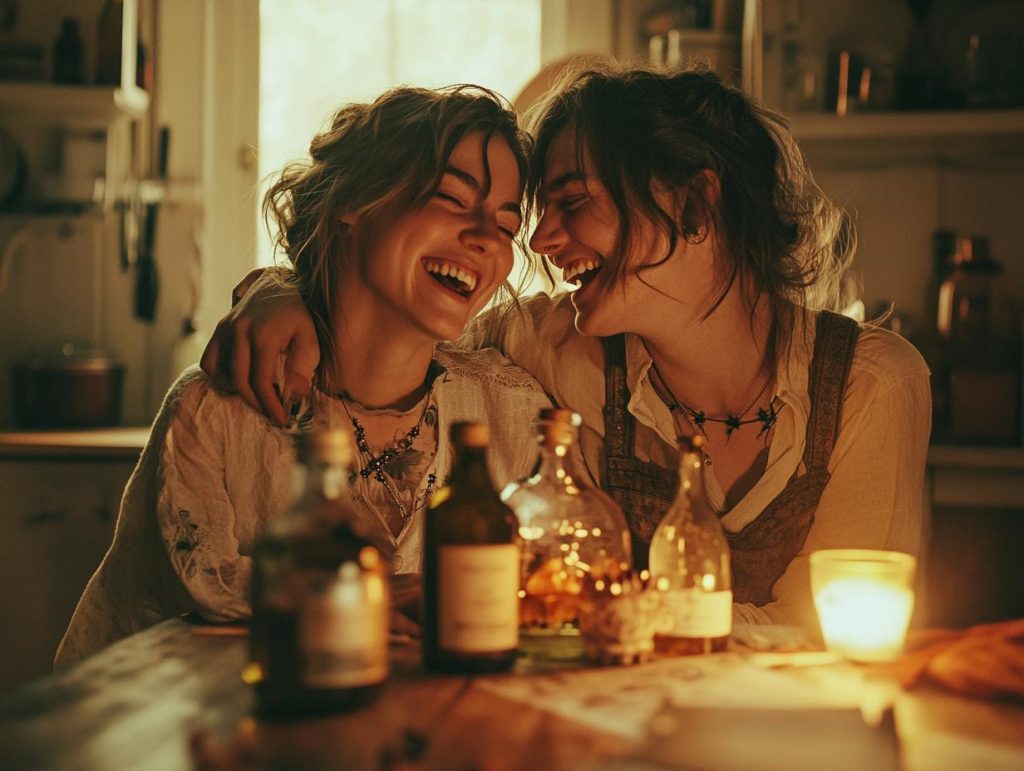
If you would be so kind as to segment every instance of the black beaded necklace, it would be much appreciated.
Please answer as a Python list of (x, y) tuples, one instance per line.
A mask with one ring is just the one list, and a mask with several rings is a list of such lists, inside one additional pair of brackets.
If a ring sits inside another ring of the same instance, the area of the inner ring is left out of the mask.
[[(365, 479), (373, 475), (375, 479), (383, 485), (396, 505), (402, 518), (407, 519), (413, 514), (406, 509), (385, 471), (391, 462), (408, 450), (413, 445), (420, 433), (422, 425), (430, 405), (431, 400), (428, 395), (424, 400), (424, 407), (416, 424), (401, 437), (381, 450), (378, 454), (374, 454), (366, 438), (365, 429), (357, 418), (349, 410), (348, 403), (351, 399), (346, 392), (338, 392), (335, 396), (340, 400), (353, 426), (356, 446), (362, 460), (362, 467), (358, 473)], [(429, 501), (436, 481), (436, 474), (432, 472), (428, 475), (424, 501)]]
[(661, 386), (670, 399), (665, 402), (670, 411), (680, 413), (696, 432), (707, 438), (705, 424), (709, 422), (726, 425), (725, 433), (727, 440), (733, 432), (746, 425), (760, 423), (761, 427), (758, 436), (768, 433), (776, 423), (779, 412), (785, 407), (784, 403), (776, 407), (773, 400), (766, 408), (759, 408), (754, 418), (745, 417), (764, 395), (772, 381), (768, 379), (752, 401), (739, 413), (729, 414), (725, 417), (712, 417), (707, 415), (705, 411), (695, 409), (678, 399), (672, 391), (652, 359), (652, 368)]

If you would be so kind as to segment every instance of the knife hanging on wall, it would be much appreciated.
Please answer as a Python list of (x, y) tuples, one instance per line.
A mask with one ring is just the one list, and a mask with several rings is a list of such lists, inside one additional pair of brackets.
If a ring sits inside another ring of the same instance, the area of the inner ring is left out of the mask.
[[(152, 323), (155, 320), (159, 294), (159, 279), (155, 255), (157, 216), (159, 209), (159, 199), (145, 203), (144, 219), (139, 241), (136, 269), (135, 302), (135, 318)], [(160, 129), (158, 147), (157, 178), (161, 183), (167, 180), (169, 145), (169, 128), (165, 126)], [(160, 192), (165, 191), (161, 185)]]

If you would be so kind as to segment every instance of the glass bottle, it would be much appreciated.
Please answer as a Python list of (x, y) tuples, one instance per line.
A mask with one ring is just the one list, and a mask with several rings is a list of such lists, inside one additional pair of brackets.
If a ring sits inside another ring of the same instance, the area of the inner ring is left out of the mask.
[(367, 704), (375, 698), (388, 674), (389, 592), (381, 553), (358, 533), (357, 513), (350, 502), (348, 487), (353, 448), (351, 436), (341, 428), (299, 435), (293, 475), (293, 499), (288, 509), (273, 521), (254, 549), (252, 591), (251, 660), (245, 679), (255, 685), (258, 713), (269, 717), (341, 711)]
[(672, 629), (655, 636), (655, 651), (677, 655), (701, 654), (725, 650), (731, 630), (732, 612), (731, 569), (728, 544), (717, 516), (707, 502), (704, 491), (702, 452), (703, 440), (700, 436), (680, 437), (680, 487), (675, 499), (653, 535), (650, 550), (650, 567), (652, 583), (666, 594), (666, 602), (671, 609)]
[(78, 22), (73, 18), (67, 17), (62, 20), (59, 35), (54, 46), (54, 82), (61, 84), (78, 84), (84, 82), (83, 55), (83, 45), (78, 32)]
[(520, 553), (515, 516), (494, 490), (486, 463), (489, 429), (482, 423), (454, 423), (450, 436), (457, 455), (447, 485), (436, 493), (425, 517), (424, 557), (424, 664), (429, 670), (459, 672), (495, 672), (509, 669), (516, 659), (518, 644), (518, 618), (517, 597)]
[(502, 492), (502, 499), (516, 512), (522, 546), (519, 592), (519, 616), (521, 644), (526, 655), (538, 659), (573, 659), (583, 654), (579, 633), (579, 608), (584, 579), (589, 575), (614, 578), (628, 570), (631, 557), (629, 529), (621, 510), (611, 498), (598, 488), (587, 485), (584, 476), (574, 468), (572, 449), (576, 443), (580, 416), (568, 409), (542, 409), (537, 424), (539, 456), (535, 473), (527, 479), (508, 485)]

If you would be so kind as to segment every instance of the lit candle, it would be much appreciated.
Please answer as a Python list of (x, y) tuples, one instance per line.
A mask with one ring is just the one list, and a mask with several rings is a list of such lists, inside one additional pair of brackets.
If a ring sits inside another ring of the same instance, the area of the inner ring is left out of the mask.
[(897, 657), (901, 651), (913, 608), (913, 580), (916, 562), (913, 556), (903, 553), (872, 550), (837, 549), (817, 551), (811, 555), (811, 581), (814, 600), (826, 645), (831, 650), (851, 660), (867, 662), (889, 661)]

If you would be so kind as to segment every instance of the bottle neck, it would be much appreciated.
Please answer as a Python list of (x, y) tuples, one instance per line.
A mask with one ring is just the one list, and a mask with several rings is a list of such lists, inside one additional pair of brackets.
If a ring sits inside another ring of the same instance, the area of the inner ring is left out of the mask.
[(695, 504), (702, 504), (705, 499), (704, 482), (704, 469), (702, 455), (696, 452), (683, 452), (680, 459), (679, 472), (680, 485), (678, 496), (685, 496), (691, 502), (691, 511)]
[(348, 506), (332, 506), (324, 507), (316, 505), (336, 501), (347, 502), (349, 471), (345, 465), (329, 463), (314, 460), (307, 462), (296, 462), (293, 468), (292, 488), (294, 500), (300, 503), (300, 507), (310, 511), (322, 512), (321, 517), (327, 517), (339, 521), (348, 520)]
[(491, 489), (492, 485), (488, 468), (486, 462), (486, 449), (477, 447), (463, 447), (459, 451), (451, 472), (449, 481), (450, 485), (456, 488), (469, 487), (484, 487)]
[(567, 462), (569, 448), (568, 444), (548, 442), (542, 438), (540, 442), (538, 474), (545, 478), (560, 480), (565, 480), (569, 473)]

